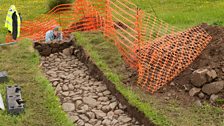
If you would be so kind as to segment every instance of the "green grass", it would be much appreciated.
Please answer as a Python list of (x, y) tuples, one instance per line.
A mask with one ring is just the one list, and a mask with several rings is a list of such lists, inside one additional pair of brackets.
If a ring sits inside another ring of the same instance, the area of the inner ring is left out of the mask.
[(75, 33), (77, 39), (77, 43), (82, 46), (83, 46), (86, 51), (99, 68), (104, 72), (108, 79), (112, 81), (115, 85), (118, 91), (119, 91), (128, 99), (129, 103), (135, 106), (140, 110), (145, 113), (145, 115), (157, 125), (166, 126), (205, 126), (209, 125), (210, 126), (215, 125), (220, 126), (224, 125), (224, 120), (223, 122), (224, 115), (224, 111), (219, 108), (213, 107), (209, 105), (206, 105), (200, 108), (194, 105), (190, 106), (183, 105), (180, 101), (174, 99), (167, 102), (155, 95), (149, 95), (133, 85), (123, 85), (122, 81), (126, 76), (127, 73), (121, 67), (124, 63), (114, 45), (110, 41), (106, 41), (101, 33)]
[(145, 11), (154, 14), (152, 10), (152, 6), (153, 7), (158, 17), (163, 20), (174, 26), (182, 28), (185, 28), (200, 24), (203, 22), (211, 24), (224, 25), (224, 15), (223, 17), (224, 9), (224, 1), (222, 0), (130, 0), (133, 1), (139, 7)]
[[(129, 103), (135, 106), (145, 113), (146, 116), (150, 119), (156, 124), (165, 126), (169, 126), (170, 124), (163, 115), (159, 113), (150, 105), (141, 101), (139, 97), (139, 96), (134, 93), (130, 87), (126, 86), (123, 85), (122, 80), (124, 74), (117, 74), (121, 72), (121, 70), (119, 66), (123, 64), (123, 62), (119, 55), (117, 51), (112, 44), (113, 43), (108, 43), (103, 39), (103, 35), (102, 34), (98, 35), (96, 33), (90, 34), (92, 33), (86, 34), (75, 33), (76, 38), (77, 37), (77, 44), (83, 46), (85, 50), (89, 53), (91, 58), (96, 64), (104, 73), (108, 79), (112, 81), (115, 85), (117, 90), (124, 96), (126, 97)], [(114, 68), (113, 70), (110, 68)]]
[(42, 14), (46, 12), (48, 7), (47, 8), (47, 4), (48, 0), (0, 0), (0, 33), (0, 43), (4, 43), (5, 42), (5, 38), (7, 31), (7, 30), (4, 26), (7, 12), (10, 6), (10, 5), (14, 4), (16, 7), (17, 11), (21, 13), (24, 22), (26, 20), (31, 20), (38, 16), (38, 15)]
[(0, 85), (0, 91), (5, 99), (5, 89), (7, 85), (12, 85), (17, 84), (22, 87), (22, 94), (23, 98), (26, 102), (25, 112), (19, 116), (10, 116), (5, 110), (4, 112), (0, 111), (0, 125), (5, 126), (33, 126), (37, 125), (46, 126), (72, 126), (72, 123), (68, 119), (66, 115), (62, 110), (60, 105), (59, 100), (54, 94), (54, 90), (51, 86), (50, 82), (44, 77), (42, 72), (39, 67), (39, 61), (40, 57), (34, 50), (30, 41), (24, 40), (16, 45), (9, 47), (5, 48), (1, 48), (0, 57), (0, 71), (4, 70), (8, 72), (10, 82)]

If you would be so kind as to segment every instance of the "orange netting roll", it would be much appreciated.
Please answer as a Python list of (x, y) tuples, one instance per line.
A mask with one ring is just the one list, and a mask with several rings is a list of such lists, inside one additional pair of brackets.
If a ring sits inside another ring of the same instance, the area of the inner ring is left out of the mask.
[(149, 92), (153, 93), (173, 79), (188, 66), (192, 63), (197, 56), (199, 56), (202, 51), (207, 45), (210, 41), (211, 40), (211, 36), (202, 29), (204, 28), (199, 27), (195, 27), (183, 32), (181, 32), (164, 36), (156, 39), (151, 43), (150, 43), (144, 47), (142, 47), (140, 51), (139, 72), (138, 84), (143, 88), (148, 90)]

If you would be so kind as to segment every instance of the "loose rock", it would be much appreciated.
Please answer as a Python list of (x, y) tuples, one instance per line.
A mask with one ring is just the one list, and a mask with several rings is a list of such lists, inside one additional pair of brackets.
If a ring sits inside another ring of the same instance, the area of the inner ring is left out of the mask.
[(63, 110), (67, 112), (70, 112), (75, 110), (75, 105), (72, 103), (63, 103), (62, 106)]
[(51, 57), (42, 58), (44, 70), (47, 76), (52, 83), (52, 86), (56, 86), (56, 93), (60, 98), (61, 103), (62, 101), (62, 107), (64, 111), (68, 113), (69, 117), (73, 123), (76, 123), (76, 126), (103, 126), (101, 125), (108, 126), (134, 126), (138, 123), (136, 120), (129, 117), (126, 112), (126, 106), (119, 103), (116, 99), (107, 88), (102, 81), (98, 81), (90, 76), (89, 75), (87, 67), (77, 59), (69, 54), (68, 49), (64, 49), (63, 53), (51, 55)]
[(63, 91), (68, 91), (69, 89), (67, 85), (63, 85), (62, 87)]
[(218, 93), (219, 92), (223, 89), (224, 85), (224, 81), (217, 81), (219, 82), (215, 82), (208, 84), (207, 84), (202, 87), (202, 91), (207, 94), (209, 95)]
[(210, 82), (214, 79), (217, 78), (217, 74), (215, 70), (211, 70), (207, 72), (208, 81)]
[(200, 100), (196, 100), (195, 103), (196, 106), (201, 107), (202, 105), (201, 101)]
[(94, 99), (90, 97), (84, 97), (83, 100), (83, 102), (87, 104), (92, 107), (94, 107), (98, 105), (99, 103)]
[(191, 82), (194, 86), (199, 87), (203, 86), (207, 81), (207, 75), (206, 75), (208, 71), (208, 69), (199, 69), (195, 71), (194, 71), (191, 78)]
[(77, 125), (80, 126), (84, 126), (84, 124), (85, 124), (83, 120), (79, 119), (77, 122)]
[(89, 120), (89, 118), (83, 114), (78, 116), (80, 117), (80, 118), (86, 122), (90, 121)]
[(192, 88), (189, 92), (189, 95), (193, 97), (194, 96), (198, 94), (201, 90), (201, 88), (197, 88), (196, 87)]
[(124, 116), (120, 116), (118, 119), (118, 120), (123, 122), (126, 123), (131, 121), (132, 119), (130, 117)]
[(199, 99), (200, 97), (202, 100), (205, 96), (205, 94), (201, 92), (198, 94)]
[(218, 95), (212, 94), (210, 97), (209, 101), (212, 103), (213, 103), (220, 97)]
[(78, 121), (79, 117), (77, 116), (70, 116), (70, 120), (74, 123)]
[(67, 56), (70, 56), (71, 54), (70, 50), (71, 49), (67, 48), (63, 50), (63, 54)]
[(104, 111), (98, 110), (94, 110), (92, 111), (96, 114), (97, 118), (102, 118), (106, 116), (106, 113), (102, 112)]
[(109, 105), (112, 110), (114, 110), (117, 105), (117, 102), (114, 102)]
[(111, 121), (108, 119), (104, 119), (102, 123), (103, 125), (108, 126), (110, 125)]

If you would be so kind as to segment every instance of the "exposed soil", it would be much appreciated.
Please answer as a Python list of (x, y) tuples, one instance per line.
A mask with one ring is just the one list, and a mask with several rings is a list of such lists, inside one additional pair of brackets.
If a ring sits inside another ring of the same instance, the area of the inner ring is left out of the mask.
[(182, 84), (186, 84), (190, 83), (190, 79), (192, 72), (192, 71), (196, 70), (200, 68), (210, 68), (215, 69), (218, 75), (218, 78), (222, 78), (224, 74), (222, 70), (223, 67), (224, 69), (224, 29), (223, 27), (213, 26), (205, 26), (206, 31), (213, 37), (212, 41), (210, 43), (197, 59), (183, 72), (176, 78), (175, 78), (174, 82)]
[[(208, 45), (202, 52), (200, 56), (185, 70), (170, 83), (159, 90), (154, 94), (153, 95), (158, 98), (162, 102), (166, 102), (170, 100), (177, 100), (183, 106), (190, 106), (196, 102), (196, 101), (200, 100), (200, 103), (203, 103), (205, 101), (209, 101), (210, 97), (210, 96), (205, 94), (204, 98), (201, 99), (197, 96), (191, 97), (189, 94), (190, 88), (191, 90), (194, 86), (191, 84), (191, 80), (192, 74), (195, 70), (206, 68), (207, 69), (211, 69), (215, 70), (218, 76), (214, 81), (213, 79), (214, 83), (216, 81), (224, 80), (224, 29), (223, 27), (215, 26), (209, 26), (206, 24), (202, 24), (203, 28), (211, 35), (213, 39), (212, 40)], [(137, 80), (137, 76), (136, 71), (126, 68), (125, 69), (121, 66), (120, 65), (123, 74), (129, 75), (124, 78), (123, 83), (128, 85), (132, 85), (132, 87), (133, 87), (137, 86), (133, 84), (135, 84)], [(219, 98), (224, 98), (224, 89), (218, 94)], [(213, 103), (213, 105), (218, 105), (214, 103)]]
[(47, 42), (49, 43), (44, 42), (40, 43), (41, 42), (34, 42), (34, 48), (38, 51), (41, 56), (49, 56), (51, 54), (62, 52), (63, 50), (73, 45), (73, 42), (69, 40), (73, 39), (72, 38), (66, 41), (56, 42)]
[[(201, 25), (204, 27), (207, 32), (211, 35), (213, 39), (212, 40), (209, 44), (202, 52), (200, 56), (185, 70), (168, 85), (159, 90), (155, 95), (166, 101), (167, 100), (172, 99), (176, 99), (181, 101), (182, 105), (192, 105), (192, 103), (199, 99), (198, 96), (190, 97), (189, 94), (189, 90), (194, 87), (191, 83), (191, 81), (192, 73), (196, 70), (200, 69), (204, 69), (206, 68), (215, 70), (218, 76), (214, 81), (223, 80), (224, 80), (224, 29), (223, 27), (215, 26), (209, 26), (205, 24)], [(205, 94), (205, 98), (199, 100), (203, 101), (208, 101), (210, 97), (211, 96), (209, 96)], [(224, 90), (223, 90), (218, 94), (221, 99), (224, 95)]]

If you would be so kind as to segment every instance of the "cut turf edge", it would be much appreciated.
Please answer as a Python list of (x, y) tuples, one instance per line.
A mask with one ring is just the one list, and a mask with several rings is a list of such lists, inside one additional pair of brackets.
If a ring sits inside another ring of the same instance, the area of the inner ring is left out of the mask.
[[(165, 116), (161, 114), (151, 106), (144, 102), (140, 100), (139, 96), (133, 92), (130, 88), (126, 87), (125, 87), (120, 78), (119, 75), (115, 74), (101, 58), (100, 60), (99, 54), (95, 51), (87, 44), (85, 44), (85, 41), (87, 41), (87, 37), (86, 39), (82, 34), (83, 33), (75, 33), (75, 34), (77, 41), (78, 42), (74, 44), (83, 47), (84, 51), (91, 57), (89, 57), (104, 74), (108, 80), (112, 82), (114, 85), (117, 91), (123, 95), (130, 105), (134, 106), (135, 107), (147, 117), (154, 125), (165, 126), (170, 126), (171, 124), (172, 123), (168, 121)], [(87, 57), (86, 59), (88, 59)]]

